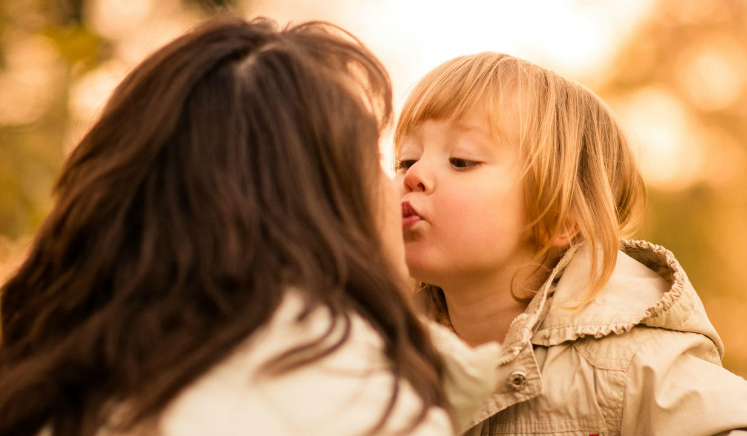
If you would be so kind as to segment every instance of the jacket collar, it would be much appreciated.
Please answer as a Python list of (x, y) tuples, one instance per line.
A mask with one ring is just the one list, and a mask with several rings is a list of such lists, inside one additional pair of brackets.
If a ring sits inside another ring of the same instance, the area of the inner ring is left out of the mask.
[[(542, 394), (542, 380), (540, 371), (530, 342), (534, 334), (535, 326), (539, 324), (546, 313), (547, 302), (553, 284), (569, 264), (574, 254), (580, 248), (576, 246), (569, 249), (567, 253), (553, 270), (548, 279), (531, 301), (524, 313), (520, 314), (511, 324), (501, 347), (495, 371), (495, 379), (496, 387), (492, 395), (476, 414), (465, 428), (456, 430), (465, 430), (501, 411), (517, 403), (529, 400)], [(517, 376), (525, 381), (518, 385), (513, 381)]]
[[(542, 394), (542, 375), (537, 365), (532, 345), (550, 346), (588, 336), (601, 337), (612, 334), (621, 334), (638, 325), (704, 334), (713, 341), (722, 357), (723, 345), (706, 315), (702, 304), (680, 265), (671, 252), (660, 246), (644, 241), (622, 241), (622, 247), (610, 280), (592, 302), (576, 311), (564, 308), (578, 302), (578, 293), (588, 278), (590, 269), (588, 248), (581, 245), (570, 247), (523, 313), (513, 321), (501, 347), (495, 374), (496, 389), (489, 399), (463, 429), (467, 429), (514, 404), (528, 400)], [(528, 383), (519, 390), (509, 389), (511, 377), (518, 372), (525, 374)]]
[[(582, 246), (563, 257), (570, 257), (554, 290), (548, 290), (544, 306), (545, 310), (534, 326), (531, 341), (534, 345), (550, 346), (588, 336), (601, 337), (611, 334), (621, 334), (638, 325), (704, 334), (714, 342), (721, 356), (723, 356), (723, 344), (706, 315), (704, 307), (681, 266), (672, 253), (660, 246), (644, 241), (623, 241), (613, 273), (608, 283), (591, 303), (577, 310), (566, 309), (580, 301), (579, 290), (584, 286), (589, 275), (589, 249)], [(544, 298), (539, 292), (535, 298)]]

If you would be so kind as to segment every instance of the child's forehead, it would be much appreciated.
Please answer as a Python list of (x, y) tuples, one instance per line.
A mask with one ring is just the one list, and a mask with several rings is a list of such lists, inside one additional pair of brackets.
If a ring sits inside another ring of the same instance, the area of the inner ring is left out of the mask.
[(415, 124), (410, 125), (409, 131), (403, 132), (402, 139), (397, 145), (398, 149), (408, 138), (416, 138), (422, 136), (425, 129), (433, 128), (435, 126), (449, 134), (458, 135), (476, 135), (493, 141), (506, 139), (513, 126), (506, 125), (506, 123), (514, 122), (515, 118), (514, 114), (502, 113), (489, 111), (482, 107), (476, 107), (462, 114), (454, 114), (448, 117), (440, 117), (424, 118), (420, 120)]
[(493, 139), (502, 140), (511, 135), (507, 131), (513, 129), (518, 124), (520, 105), (515, 86), (508, 84), (499, 84), (494, 81), (486, 81), (475, 88), (468, 89), (451, 84), (440, 89), (431, 89), (427, 92), (417, 92), (400, 115), (394, 145), (399, 148), (402, 141), (408, 136), (417, 135), (424, 124), (432, 120), (446, 121), (464, 132), (473, 131), (486, 135)]
[(492, 122), (489, 116), (483, 113), (473, 112), (462, 117), (444, 120), (447, 124), (450, 131), (456, 134), (473, 135), (477, 135), (489, 138), (495, 136), (493, 132), (494, 128), (491, 127)]

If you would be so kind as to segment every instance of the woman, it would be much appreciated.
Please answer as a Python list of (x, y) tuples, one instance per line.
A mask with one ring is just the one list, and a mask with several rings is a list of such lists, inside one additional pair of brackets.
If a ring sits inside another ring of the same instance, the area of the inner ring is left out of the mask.
[(99, 120), (71, 154), (56, 184), (57, 203), (40, 231), (28, 259), (2, 290), (2, 343), (0, 347), (0, 435), (54, 435), (137, 434), (147, 431), (168, 435), (207, 434), (351, 434), (372, 433), (451, 434), (443, 385), (447, 369), (401, 291), (402, 277), (394, 272), (403, 258), (399, 204), (378, 164), (378, 132), (391, 119), (391, 90), (387, 74), (378, 61), (354, 39), (327, 25), (312, 22), (277, 31), (271, 21), (218, 18), (169, 44), (144, 61), (118, 86)]

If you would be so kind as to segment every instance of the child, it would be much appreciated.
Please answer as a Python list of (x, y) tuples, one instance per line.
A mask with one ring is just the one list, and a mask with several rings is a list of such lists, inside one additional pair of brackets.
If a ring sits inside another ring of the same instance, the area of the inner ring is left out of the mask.
[(462, 430), (469, 435), (541, 434), (586, 435), (707, 435), (747, 428), (747, 382), (721, 367), (723, 347), (684, 271), (670, 251), (648, 242), (622, 240), (642, 217), (646, 199), (642, 178), (626, 138), (609, 108), (589, 90), (530, 63), (502, 54), (484, 53), (449, 60), (426, 75), (408, 98), (395, 131), (397, 178), (401, 183), (406, 260), (412, 276), (420, 281), (420, 296), (432, 315), (472, 345), (495, 341), (503, 342), (497, 369), (499, 384), (492, 397)]

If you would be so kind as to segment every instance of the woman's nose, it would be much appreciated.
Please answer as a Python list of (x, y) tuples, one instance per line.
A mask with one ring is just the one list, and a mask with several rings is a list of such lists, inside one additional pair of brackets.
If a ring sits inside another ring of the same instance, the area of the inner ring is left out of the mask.
[(423, 161), (419, 160), (412, 165), (406, 172), (404, 176), (404, 187), (406, 192), (421, 192), (428, 193), (432, 191), (434, 184), (433, 178)]

